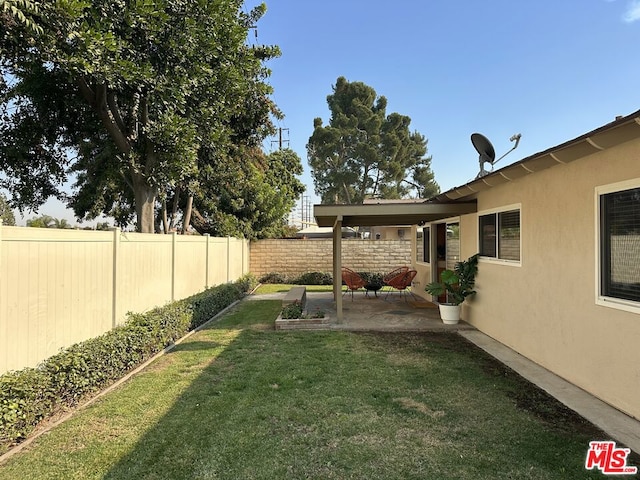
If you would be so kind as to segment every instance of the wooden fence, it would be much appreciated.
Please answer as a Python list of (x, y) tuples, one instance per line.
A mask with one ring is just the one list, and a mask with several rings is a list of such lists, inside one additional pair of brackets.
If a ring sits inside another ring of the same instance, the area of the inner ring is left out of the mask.
[(127, 311), (142, 312), (156, 306), (194, 294), (208, 287), (238, 279), (249, 270), (249, 245), (245, 240), (204, 236), (158, 235), (123, 232), (118, 229), (111, 231), (62, 230), (18, 227), (2, 227), (0, 222), (0, 373), (35, 365), (63, 348), (103, 333), (125, 320)]

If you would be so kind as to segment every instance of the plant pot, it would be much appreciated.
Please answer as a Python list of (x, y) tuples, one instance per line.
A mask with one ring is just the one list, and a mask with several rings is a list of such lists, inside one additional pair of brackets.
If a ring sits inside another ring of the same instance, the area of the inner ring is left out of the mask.
[(457, 324), (460, 319), (461, 305), (447, 304), (439, 304), (439, 308), (442, 321), (446, 324)]

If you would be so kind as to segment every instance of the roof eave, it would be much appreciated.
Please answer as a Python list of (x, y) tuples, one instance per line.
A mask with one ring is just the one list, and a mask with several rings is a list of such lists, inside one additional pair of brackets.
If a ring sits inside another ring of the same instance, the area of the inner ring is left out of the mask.
[(475, 179), (465, 184), (451, 189), (433, 197), (429, 201), (450, 202), (476, 198), (477, 193), (551, 167), (560, 164), (566, 164), (606, 149), (640, 138), (640, 110), (569, 141), (530, 156), (493, 172), (483, 177)]

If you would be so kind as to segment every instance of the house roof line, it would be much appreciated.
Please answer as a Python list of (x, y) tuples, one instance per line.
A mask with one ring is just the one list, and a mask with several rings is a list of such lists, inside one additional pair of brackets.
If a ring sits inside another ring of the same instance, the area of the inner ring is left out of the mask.
[(454, 187), (429, 199), (434, 202), (469, 201), (479, 192), (554, 166), (560, 164), (566, 164), (587, 156), (640, 137), (640, 109), (626, 116), (616, 118), (616, 120), (589, 132), (543, 151), (534, 154), (460, 186)]

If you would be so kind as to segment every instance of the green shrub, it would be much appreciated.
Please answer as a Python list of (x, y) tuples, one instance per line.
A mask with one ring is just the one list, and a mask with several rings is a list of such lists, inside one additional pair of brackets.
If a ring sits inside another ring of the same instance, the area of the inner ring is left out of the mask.
[(271, 272), (266, 274), (259, 279), (260, 283), (271, 284), (282, 284), (287, 283), (287, 279), (285, 275), (277, 272)]
[(379, 273), (363, 272), (358, 272), (358, 273), (368, 285), (378, 285), (382, 286), (384, 284), (383, 279), (383, 274)]
[(26, 368), (20, 371), (6, 373), (0, 376), (0, 454), (8, 446), (26, 438), (38, 423), (59, 410), (76, 405), (83, 397), (104, 388), (180, 338), (190, 330), (201, 325), (256, 286), (255, 276), (247, 275), (236, 282), (213, 287), (186, 299), (153, 309), (145, 314), (130, 313), (125, 323), (100, 336), (74, 345), (49, 358), (35, 368)]
[(291, 283), (301, 285), (332, 285), (333, 281), (332, 274), (323, 272), (307, 272), (294, 279)]
[(251, 273), (247, 273), (237, 280), (236, 283), (243, 293), (250, 292), (256, 288), (258, 284), (257, 278)]
[(295, 302), (288, 304), (283, 307), (281, 314), (281, 319), (297, 319), (302, 318), (303, 308), (301, 302), (297, 301), (293, 301)]
[(303, 307), (300, 301), (295, 300), (293, 303), (285, 305), (282, 309), (281, 314), (281, 319), (293, 319), (316, 318), (323, 318), (325, 315), (325, 311), (318, 308), (314, 312), (310, 312), (304, 313)]

